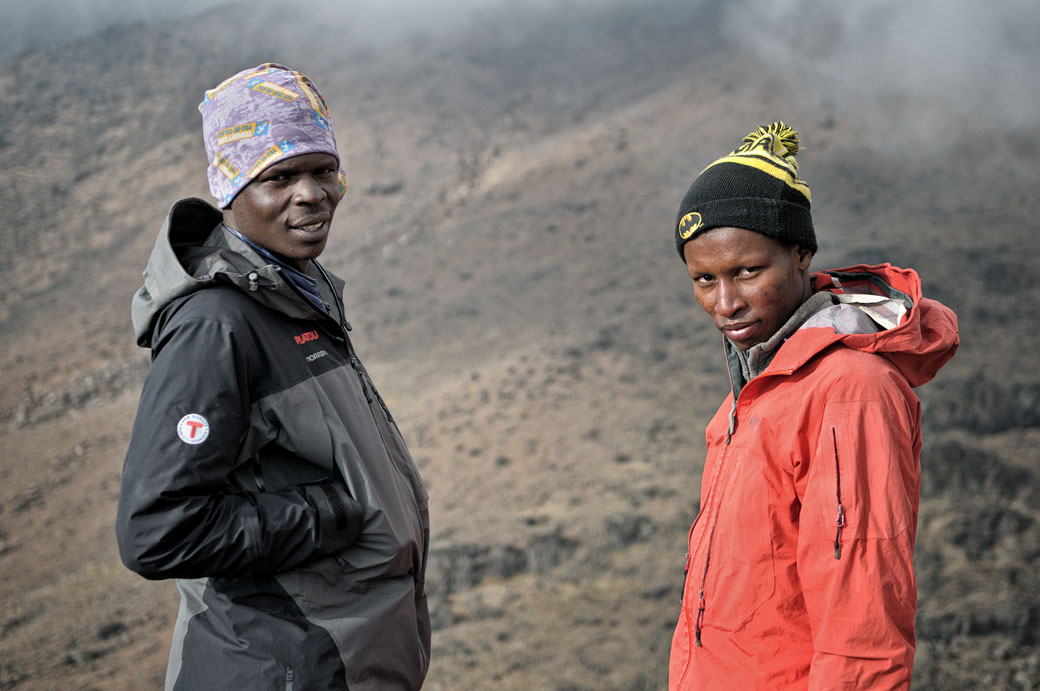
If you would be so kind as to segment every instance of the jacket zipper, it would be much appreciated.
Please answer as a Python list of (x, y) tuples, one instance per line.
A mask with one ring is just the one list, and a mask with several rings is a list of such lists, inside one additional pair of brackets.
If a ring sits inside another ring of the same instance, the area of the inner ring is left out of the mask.
[[(721, 484), (723, 485), (712, 488), (710, 504), (715, 506), (715, 513), (709, 530), (704, 563), (700, 581), (698, 609), (694, 627), (695, 631), (695, 646), (702, 647), (701, 634), (706, 604), (705, 589), (707, 576), (709, 569), (713, 540), (725, 491), (726, 483)], [(725, 442), (727, 447), (730, 443), (737, 426), (738, 400), (740, 396), (735, 393), (729, 417), (729, 425)], [(726, 461), (725, 454), (719, 461), (717, 478), (713, 478), (713, 482), (721, 482), (722, 474), (722, 464)], [(732, 374), (727, 366), (728, 371), (732, 391)], [(699, 514), (694, 524), (700, 517)], [(718, 496), (714, 496), (717, 490)]]
[[(347, 332), (351, 331), (351, 327), (345, 316), (345, 308), (328, 274), (320, 264), (314, 262), (315, 267), (320, 271), (335, 301), (340, 320), (339, 325), (343, 332), (343, 346), (350, 363), (359, 379), (367, 403), (371, 404), (374, 399), (366, 374), (352, 350), (346, 336)], [(382, 406), (385, 412), (386, 407)]]
[(344, 346), (352, 367), (359, 378), (367, 403), (371, 404), (377, 399), (385, 416), (392, 422), (393, 419), (386, 405), (376, 391), (374, 385), (352, 350), (345, 336), (352, 328), (345, 315), (345, 308), (328, 274), (320, 264), (313, 262), (320, 272), (328, 285), (335, 301), (341, 321), (339, 325), (344, 333)]
[[(396, 426), (387, 407), (370, 382), (366, 372), (355, 355), (346, 332), (351, 331), (351, 327), (345, 316), (345, 307), (329, 276), (322, 266), (315, 261), (314, 264), (322, 274), (337, 304), (337, 310), (342, 321), (340, 325), (343, 331), (343, 345), (351, 365), (358, 377), (370, 411), (373, 415), (371, 407), (374, 395), (388, 421)], [(415, 574), (417, 586), (416, 595), (424, 591), (425, 573), (428, 559), (429, 541), (429, 531), (424, 527), (414, 487), (396, 462), (377, 420), (375, 420), (378, 434), (390, 461), (398, 475), (410, 490), (409, 494), (412, 500), (414, 510), (423, 538), (422, 550), (423, 554), (419, 573)]]
[(841, 555), (841, 537), (843, 529), (846, 524), (845, 509), (842, 503), (841, 492), (841, 479), (839, 458), (836, 437), (836, 430), (832, 426), (832, 438), (834, 446), (837, 509), (836, 522), (836, 533), (834, 543), (834, 558), (840, 561)]
[[(709, 570), (714, 534), (717, 526), (722, 499), (724, 494), (725, 484), (721, 482), (723, 475), (722, 466), (727, 459), (724, 453), (716, 467), (716, 471), (712, 478), (712, 486), (709, 491), (707, 506), (701, 508), (690, 530), (690, 539), (695, 527), (707, 510), (710, 517), (712, 506), (716, 507), (708, 533), (704, 565), (699, 582), (697, 615), (692, 623), (695, 635), (694, 640), (695, 647), (702, 647), (701, 635), (706, 603), (705, 591), (707, 575)], [(684, 578), (683, 595), (685, 590), (692, 559), (692, 555), (688, 551), (686, 571)], [(687, 613), (687, 624), (691, 623)]]
[[(721, 494), (716, 501), (716, 512), (709, 533), (704, 566), (701, 576), (698, 611), (695, 628), (695, 646), (702, 647), (701, 630), (705, 608), (705, 599), (704, 590), (710, 562), (712, 544), (720, 510), (722, 498)], [(725, 444), (728, 446), (736, 429), (737, 421), (737, 406), (738, 396), (735, 391), (729, 415), (729, 421)], [(734, 391), (732, 371), (729, 369), (727, 356), (727, 370), (731, 391)]]
[[(695, 637), (695, 647), (702, 647), (701, 632), (706, 605), (705, 592), (706, 580), (710, 564), (711, 552), (714, 536), (718, 520), (724, 488), (724, 484), (712, 488), (712, 501), (708, 506), (715, 505), (715, 512), (709, 532), (706, 548), (704, 565), (700, 580), (698, 595), (698, 606), (697, 615), (694, 623)], [(734, 392), (725, 444), (728, 447), (736, 428), (737, 408), (737, 401), (738, 397)], [(712, 480), (717, 483), (721, 481), (722, 475), (722, 464), (726, 461), (725, 454), (720, 459), (717, 468), (717, 476)], [(729, 377), (731, 390), (733, 390), (732, 373), (727, 365), (727, 373)], [(718, 497), (714, 496), (716, 490), (720, 493)], [(697, 518), (694, 523), (696, 526)]]
[[(716, 510), (708, 535), (705, 560), (700, 580), (698, 594), (698, 605), (696, 617), (691, 623), (690, 609), (682, 608), (688, 627), (693, 628), (695, 633), (694, 642), (695, 647), (702, 647), (701, 634), (706, 603), (705, 592), (706, 580), (710, 563), (711, 549), (719, 512)], [(692, 554), (687, 551), (683, 588), (683, 597), (685, 597), (686, 586), (689, 579), (689, 573), (692, 563)], [(682, 687), (692, 661), (692, 655), (687, 660), (679, 681), (679, 687)], [(709, 495), (713, 501), (708, 502), (707, 510), (710, 514), (711, 505), (718, 505), (714, 491), (718, 487), (713, 487)], [(704, 512), (700, 510), (690, 530), (690, 537), (692, 537), (694, 527), (696, 526)], [(717, 479), (722, 476), (720, 472), (713, 480)]]
[(717, 525), (719, 513), (719, 509), (717, 506), (715, 514), (709, 533), (704, 566), (701, 576), (700, 582), (698, 609), (695, 625), (695, 644), (698, 648), (702, 646), (701, 637), (702, 626), (705, 609), (705, 590), (706, 580), (710, 564), (711, 552), (715, 530)]

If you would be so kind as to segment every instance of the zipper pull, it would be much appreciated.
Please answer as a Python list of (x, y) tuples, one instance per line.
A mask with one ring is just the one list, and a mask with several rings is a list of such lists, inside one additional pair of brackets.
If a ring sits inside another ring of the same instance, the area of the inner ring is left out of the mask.
[(835, 559), (840, 559), (841, 557), (840, 538), (842, 531), (846, 524), (845, 517), (845, 509), (842, 504), (838, 504), (838, 509), (836, 521), (837, 529), (834, 544), (835, 551), (834, 554)]
[(372, 403), (373, 399), (367, 383), (365, 375), (360, 366), (360, 364), (356, 357), (352, 356), (351, 355), (350, 362), (358, 376), (367, 402)]
[(248, 287), (249, 292), (256, 292), (258, 288), (258, 282), (259, 276), (257, 272), (251, 271), (247, 277), (249, 282)]
[(685, 558), (684, 569), (683, 587), (680, 592), (680, 599), (679, 603), (681, 607), (685, 597), (685, 588), (689, 572), (690, 562), (690, 554), (688, 551)]
[(701, 636), (701, 626), (705, 609), (704, 589), (699, 591), (699, 605), (695, 628), (695, 645), (698, 647), (702, 647)]
[(837, 446), (836, 433), (836, 429), (832, 426), (832, 440), (834, 445), (835, 465), (836, 502), (837, 506), (836, 529), (836, 534), (834, 544), (834, 555), (835, 559), (841, 559), (840, 539), (842, 531), (846, 524), (845, 513), (845, 509), (842, 503), (841, 492), (841, 470)]

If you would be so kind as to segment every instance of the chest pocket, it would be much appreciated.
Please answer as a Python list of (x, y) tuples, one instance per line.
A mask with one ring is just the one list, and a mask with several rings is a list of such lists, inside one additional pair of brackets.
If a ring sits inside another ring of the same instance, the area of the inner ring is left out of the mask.
[(314, 380), (305, 380), (288, 389), (266, 397), (255, 403), (251, 412), (250, 429), (240, 448), (238, 474), (251, 477), (257, 486), (247, 488), (272, 491), (334, 476), (332, 439), (327, 422), (327, 406), (323, 402), (327, 397)]
[(775, 589), (774, 561), (769, 490), (764, 459), (747, 448), (729, 448), (727, 452), (725, 485), (717, 504), (717, 517), (713, 516), (713, 524), (706, 562), (704, 624), (730, 630), (738, 628), (752, 616), (772, 595)]
[(916, 480), (911, 476), (916, 470), (909, 441), (900, 442), (893, 430), (903, 429), (904, 421), (883, 410), (878, 402), (865, 402), (830, 405), (822, 423), (814, 460), (815, 466), (807, 493), (815, 499), (825, 533), (834, 534), (836, 555), (840, 556), (845, 541), (856, 539), (891, 538), (910, 528), (910, 518), (916, 516)]

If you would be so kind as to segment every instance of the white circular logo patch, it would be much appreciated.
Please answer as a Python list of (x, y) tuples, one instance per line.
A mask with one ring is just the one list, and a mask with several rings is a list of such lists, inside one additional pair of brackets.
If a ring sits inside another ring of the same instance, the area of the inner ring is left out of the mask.
[(198, 414), (187, 414), (179, 420), (177, 427), (177, 434), (182, 441), (189, 444), (200, 444), (209, 436), (210, 428), (208, 421), (202, 416)]

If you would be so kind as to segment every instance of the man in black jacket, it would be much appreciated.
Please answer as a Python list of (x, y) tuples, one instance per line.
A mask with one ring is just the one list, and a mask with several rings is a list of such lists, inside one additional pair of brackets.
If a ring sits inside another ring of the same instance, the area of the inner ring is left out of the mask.
[(429, 536), (426, 490), (394, 421), (353, 349), (342, 299), (343, 283), (317, 263), (346, 183), (325, 99), (308, 77), (280, 65), (265, 64), (235, 75), (205, 94), (202, 111), (211, 190), (220, 209), (194, 198), (177, 201), (161, 231), (131, 309), (138, 343), (152, 350), (152, 364), (143, 390), (124, 467), (117, 522), (119, 548), (126, 566), (148, 578), (176, 578), (182, 598), (167, 670), (166, 689), (419, 689), (429, 666), (430, 630), (424, 583)]

